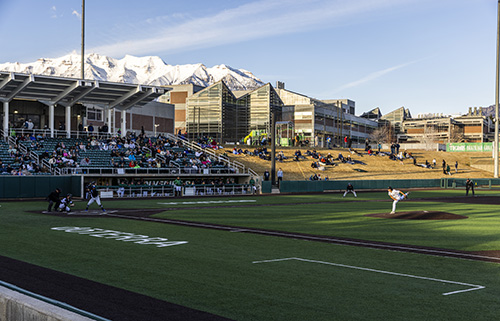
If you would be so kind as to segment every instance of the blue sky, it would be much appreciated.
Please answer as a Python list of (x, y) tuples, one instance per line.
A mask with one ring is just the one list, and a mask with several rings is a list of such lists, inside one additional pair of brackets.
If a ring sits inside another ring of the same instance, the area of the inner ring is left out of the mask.
[[(94, 52), (120, 59), (127, 54), (138, 56), (159, 56), (168, 64), (202, 63), (209, 67), (222, 64), (251, 71), (263, 81), (275, 84), (277, 80), (285, 82), (287, 89), (320, 99), (348, 98), (356, 102), (357, 115), (379, 106), (384, 114), (405, 105), (415, 116), (420, 113), (466, 113), (469, 107), (490, 105), (495, 103), (496, 39), (497, 27), (497, 0), (238, 0), (185, 1), (127, 0), (86, 1), (86, 53)], [(41, 57), (50, 58), (60, 57), (74, 50), (80, 52), (81, 0), (0, 0), (0, 62), (32, 62)]]

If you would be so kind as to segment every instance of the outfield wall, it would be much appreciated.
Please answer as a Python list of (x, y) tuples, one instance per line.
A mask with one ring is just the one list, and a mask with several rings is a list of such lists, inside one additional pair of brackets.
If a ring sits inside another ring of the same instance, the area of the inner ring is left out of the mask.
[(345, 190), (348, 183), (352, 183), (356, 190), (369, 189), (385, 189), (389, 186), (399, 189), (441, 187), (441, 179), (423, 179), (421, 180), (361, 180), (349, 181), (345, 180), (315, 181), (283, 181), (280, 188), (280, 192), (284, 193), (301, 192), (322, 192), (331, 190), (335, 191), (340, 190)]
[[(352, 183), (356, 190), (385, 190), (389, 186), (398, 189), (427, 188), (464, 188), (466, 179), (442, 178), (440, 179), (384, 180), (354, 180), (350, 181), (346, 180), (316, 181), (282, 181), (280, 189), (280, 193), (299, 193), (316, 192), (339, 191), (345, 190), (348, 183)], [(489, 188), (500, 185), (500, 179), (472, 179), (477, 187), (484, 188)], [(262, 181), (262, 193), (271, 193), (271, 181)]]
[(34, 321), (89, 321), (93, 320), (62, 308), (42, 301), (20, 293), (9, 289), (0, 285), (0, 320), (17, 321), (31, 320)]
[(81, 197), (81, 186), (82, 176), (35, 176), (14, 176), (7, 175), (3, 176), (0, 176), (0, 199), (5, 198), (46, 198), (51, 192), (57, 188), (61, 189), (63, 195), (70, 193), (77, 197)]

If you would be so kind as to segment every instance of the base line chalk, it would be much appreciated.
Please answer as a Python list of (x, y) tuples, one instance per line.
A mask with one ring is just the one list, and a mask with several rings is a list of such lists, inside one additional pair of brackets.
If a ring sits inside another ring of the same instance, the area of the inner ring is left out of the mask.
[(290, 258), (275, 259), (258, 261), (251, 262), (255, 264), (262, 263), (267, 263), (285, 261), (294, 260), (312, 263), (322, 264), (335, 266), (354, 269), (372, 272), (385, 274), (412, 278), (446, 283), (459, 285), (471, 287), (467, 289), (443, 293), (442, 295), (449, 295), (471, 291), (477, 290), (486, 288), (484, 286), (471, 284), (467, 283), (445, 280), (433, 278), (412, 275), (387, 271), (373, 269), (360, 267), (341, 264), (321, 261), (298, 258), (294, 257)]

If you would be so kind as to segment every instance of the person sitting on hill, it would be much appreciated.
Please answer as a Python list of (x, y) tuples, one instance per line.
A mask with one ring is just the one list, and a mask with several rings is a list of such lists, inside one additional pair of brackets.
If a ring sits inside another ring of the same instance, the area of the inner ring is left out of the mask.
[(314, 173), (314, 174), (310, 176), (309, 180), (315, 181), (318, 180), (318, 177), (316, 173)]
[(344, 163), (345, 161), (345, 159), (341, 153), (339, 153), (338, 158), (338, 160)]
[(305, 159), (305, 158), (302, 154), (300, 150), (296, 150), (295, 154), (294, 155), (294, 161), (299, 161), (301, 159)]

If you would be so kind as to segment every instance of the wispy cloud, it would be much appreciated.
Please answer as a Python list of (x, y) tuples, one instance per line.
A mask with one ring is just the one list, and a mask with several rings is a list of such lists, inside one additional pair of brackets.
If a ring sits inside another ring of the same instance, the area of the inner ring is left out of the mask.
[(81, 16), (81, 15), (78, 11), (74, 10), (72, 11), (72, 15), (75, 15), (79, 20)]
[(52, 6), (50, 10), (51, 12), (51, 18), (53, 18), (54, 19), (58, 17), (57, 14), (57, 10), (56, 6)]
[[(205, 48), (279, 35), (295, 33), (327, 27), (357, 18), (360, 14), (379, 11), (391, 6), (400, 6), (417, 0), (359, 0), (355, 1), (343, 0), (261, 0), (221, 11), (211, 16), (194, 18), (180, 14), (174, 19), (164, 19), (160, 17), (152, 17), (142, 24), (141, 36), (91, 48), (91, 51), (112, 56), (119, 56), (126, 53), (139, 55), (155, 52), (177, 52), (197, 48)], [(124, 36), (116, 34), (113, 38), (117, 39)], [(107, 35), (103, 38), (109, 39), (112, 35)]]
[(379, 78), (385, 75), (397, 70), (421, 61), (422, 60), (417, 60), (398, 65), (391, 67), (378, 71), (371, 73), (364, 77), (358, 80), (351, 82), (350, 82), (335, 89), (332, 93), (338, 93), (346, 89), (356, 87), (374, 80)]

